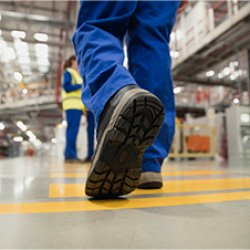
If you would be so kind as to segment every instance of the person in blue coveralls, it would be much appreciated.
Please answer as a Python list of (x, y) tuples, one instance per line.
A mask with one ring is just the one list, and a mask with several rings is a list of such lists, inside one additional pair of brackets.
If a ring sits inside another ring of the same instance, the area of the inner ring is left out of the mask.
[[(82, 1), (80, 7), (78, 18), (77, 27), (72, 39), (80, 72), (83, 79), (82, 100), (86, 107), (93, 112), (97, 129), (97, 145), (85, 186), (85, 192), (87, 196), (110, 198), (128, 194), (136, 188), (161, 188), (163, 184), (161, 173), (162, 162), (168, 156), (175, 130), (175, 108), (171, 70), (171, 61), (169, 47), (170, 35), (175, 22), (180, 1)], [(123, 66), (124, 58), (124, 37), (126, 37), (129, 70)]]
[[(63, 109), (66, 114), (67, 125), (66, 134), (66, 145), (64, 154), (65, 158), (65, 163), (80, 163), (91, 162), (91, 157), (93, 156), (94, 146), (94, 127), (95, 129), (94, 121), (94, 117), (92, 112), (86, 110), (81, 100), (81, 92), (82, 84), (83, 80), (79, 74), (76, 60), (75, 55), (72, 55), (66, 62), (65, 60), (64, 69), (63, 83), (62, 96), (62, 103)], [(76, 142), (77, 136), (79, 129), (81, 118), (83, 112), (87, 117), (87, 124), (88, 146), (88, 154), (85, 160), (81, 160), (77, 157)]]

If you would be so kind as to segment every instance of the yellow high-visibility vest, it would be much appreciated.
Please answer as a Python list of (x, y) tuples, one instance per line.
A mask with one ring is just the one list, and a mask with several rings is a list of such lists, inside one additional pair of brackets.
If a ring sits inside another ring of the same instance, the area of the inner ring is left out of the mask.
[[(81, 89), (67, 93), (63, 88), (62, 91), (62, 102), (63, 110), (76, 109), (80, 110), (84, 110), (85, 108), (81, 100)], [(68, 71), (71, 75), (71, 83), (72, 85), (77, 84), (82, 84), (83, 82), (82, 78), (81, 77), (77, 71), (71, 68), (67, 68), (66, 71)]]

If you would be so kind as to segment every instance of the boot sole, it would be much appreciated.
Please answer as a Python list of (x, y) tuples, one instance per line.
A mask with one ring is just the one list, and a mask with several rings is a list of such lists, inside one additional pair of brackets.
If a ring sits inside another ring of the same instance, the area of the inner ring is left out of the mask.
[(160, 100), (149, 92), (139, 89), (134, 89), (125, 94), (115, 109), (108, 125), (104, 131), (94, 155), (92, 165), (89, 172), (86, 183), (85, 190), (86, 195), (94, 197), (106, 198), (115, 197), (128, 194), (136, 189), (141, 173), (142, 156), (147, 146), (151, 146), (154, 142), (155, 138), (160, 131), (164, 118), (164, 107)]

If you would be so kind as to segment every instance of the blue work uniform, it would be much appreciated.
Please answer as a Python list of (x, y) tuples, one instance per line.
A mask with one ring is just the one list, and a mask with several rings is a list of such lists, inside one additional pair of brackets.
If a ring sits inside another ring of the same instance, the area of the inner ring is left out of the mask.
[[(171, 74), (171, 61), (169, 47), (170, 35), (175, 22), (180, 1), (82, 1), (80, 7), (76, 31), (73, 36), (73, 42), (77, 59), (79, 71), (83, 79), (82, 99), (87, 108), (92, 111), (95, 117), (96, 124), (98, 125), (99, 119), (106, 103), (112, 95), (125, 85), (134, 84), (138, 85), (156, 95), (163, 102), (165, 109), (165, 119), (162, 128), (153, 145), (148, 147), (145, 151), (143, 158), (142, 171), (155, 171), (160, 172), (162, 163), (169, 153), (175, 129), (175, 108), (172, 77)], [(126, 40), (129, 64), (129, 71), (123, 65), (124, 59), (123, 40), (126, 33)]]
[[(67, 125), (66, 134), (66, 145), (64, 154), (66, 159), (73, 159), (77, 158), (77, 153), (76, 144), (77, 136), (79, 129), (82, 114), (83, 110), (82, 106), (78, 104), (75, 105), (74, 109), (70, 102), (69, 105), (69, 109), (67, 106), (68, 104), (64, 105), (64, 107), (66, 114)], [(95, 130), (94, 119), (93, 114), (89, 111), (87, 111), (87, 123), (88, 145), (88, 153), (87, 157), (92, 157), (94, 149), (94, 128)], [(66, 70), (64, 74), (63, 88), (66, 93), (71, 93), (80, 89), (81, 89), (82, 85), (83, 84), (72, 84), (72, 74), (68, 71), (70, 70)], [(66, 96), (66, 100), (72, 102)]]

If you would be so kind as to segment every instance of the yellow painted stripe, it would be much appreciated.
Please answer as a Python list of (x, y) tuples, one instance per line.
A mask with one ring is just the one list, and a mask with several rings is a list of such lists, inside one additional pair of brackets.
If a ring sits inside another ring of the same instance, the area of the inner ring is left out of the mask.
[(199, 204), (229, 201), (244, 200), (250, 200), (250, 192), (234, 192), (232, 193), (222, 193), (202, 195), (196, 195), (173, 197), (148, 198), (130, 199), (104, 200), (95, 201), (95, 200), (67, 202), (54, 202), (32, 203), (10, 204), (0, 204), (0, 214), (13, 214), (36, 213), (42, 213), (65, 212), (88, 211), (103, 210), (126, 209), (144, 208), (155, 207), (163, 207), (181, 205)]
[[(228, 174), (228, 172), (224, 171), (219, 171), (201, 170), (194, 170), (190, 171), (176, 171), (166, 172), (162, 172), (162, 176), (188, 176), (205, 175), (211, 175), (224, 174)], [(82, 178), (87, 177), (87, 173), (51, 173), (50, 176), (50, 178)]]
[[(159, 189), (147, 189), (149, 190), (141, 189), (137, 189), (131, 194), (134, 195), (159, 194), (168, 193), (177, 193), (190, 192), (207, 191), (224, 190), (239, 189), (243, 189), (250, 188), (250, 178), (235, 178), (230, 179), (220, 179), (198, 180), (189, 180), (167, 181), (164, 182), (163, 188)], [(85, 197), (84, 190), (84, 184), (78, 183), (72, 184), (50, 184), (50, 190), (49, 197), (52, 198), (79, 197)]]
[(50, 173), (50, 178), (82, 178), (87, 177), (87, 173), (52, 173), (51, 175)]
[(162, 172), (162, 176), (186, 176), (203, 175), (211, 175), (224, 174), (228, 174), (228, 172), (224, 171), (219, 171), (203, 170), (188, 170), (183, 171), (176, 171), (166, 172)]

